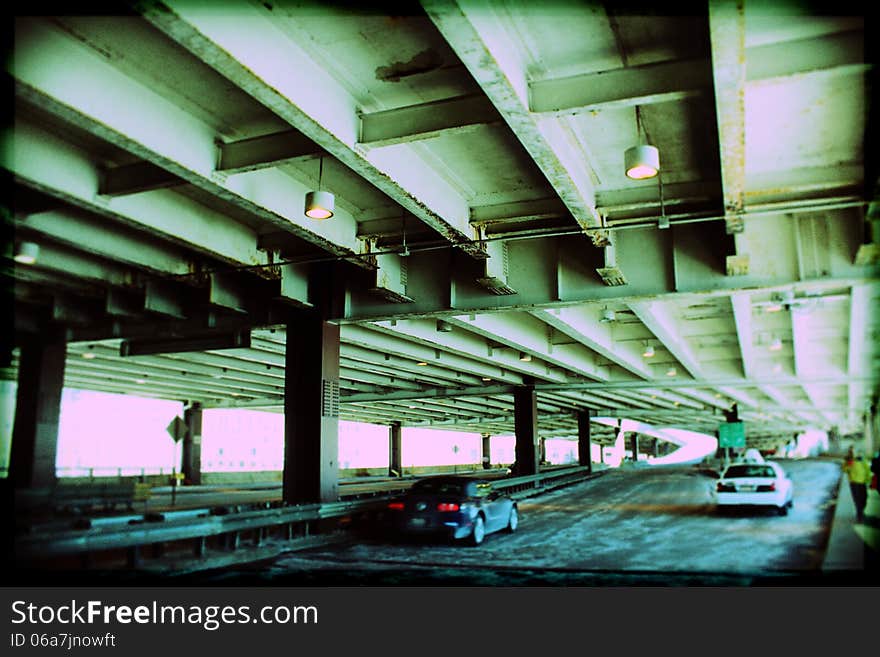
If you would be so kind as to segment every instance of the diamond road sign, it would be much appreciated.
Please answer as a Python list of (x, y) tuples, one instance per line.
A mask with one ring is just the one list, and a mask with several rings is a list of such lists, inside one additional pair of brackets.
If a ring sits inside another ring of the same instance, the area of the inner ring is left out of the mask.
[(166, 429), (176, 443), (178, 442), (186, 436), (187, 432), (186, 423), (179, 416), (175, 416)]

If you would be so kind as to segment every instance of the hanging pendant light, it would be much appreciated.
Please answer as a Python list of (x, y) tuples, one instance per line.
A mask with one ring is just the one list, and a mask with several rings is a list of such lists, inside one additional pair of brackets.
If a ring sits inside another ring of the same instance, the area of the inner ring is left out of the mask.
[[(640, 144), (630, 148), (625, 153), (625, 168), (626, 174), (630, 179), (641, 180), (656, 176), (660, 170), (659, 157), (659, 150), (652, 144)], [(639, 107), (635, 108), (636, 114), (638, 139), (641, 141), (643, 130)]]
[(18, 263), (30, 265), (36, 263), (38, 258), (40, 249), (38, 244), (31, 242), (21, 242), (18, 246), (14, 255), (14, 261)]
[(313, 219), (321, 220), (333, 217), (335, 206), (335, 198), (332, 193), (325, 191), (321, 191), (321, 187), (323, 170), (323, 155), (321, 155), (319, 161), (319, 171), (318, 190), (308, 192), (305, 197), (305, 215)]

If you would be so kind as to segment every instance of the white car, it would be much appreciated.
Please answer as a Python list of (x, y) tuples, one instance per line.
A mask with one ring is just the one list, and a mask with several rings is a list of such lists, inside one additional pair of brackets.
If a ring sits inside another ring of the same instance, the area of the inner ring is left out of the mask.
[(716, 504), (720, 506), (763, 506), (776, 508), (778, 515), (786, 515), (793, 502), (793, 484), (784, 471), (777, 463), (768, 461), (763, 463), (747, 462), (739, 462), (729, 465), (715, 485), (710, 489)]

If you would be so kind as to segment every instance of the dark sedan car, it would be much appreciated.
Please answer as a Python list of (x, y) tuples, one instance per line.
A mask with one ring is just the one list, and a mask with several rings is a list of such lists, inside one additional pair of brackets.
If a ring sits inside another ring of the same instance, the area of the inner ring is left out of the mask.
[(515, 531), (518, 524), (517, 504), (513, 499), (493, 490), (491, 482), (462, 476), (437, 476), (419, 480), (402, 496), (390, 502), (387, 507), (387, 515), (392, 528), (402, 533), (423, 535), (428, 534), (444, 535), (452, 539), (466, 539), (472, 545), (479, 545), (487, 534), (498, 530)]

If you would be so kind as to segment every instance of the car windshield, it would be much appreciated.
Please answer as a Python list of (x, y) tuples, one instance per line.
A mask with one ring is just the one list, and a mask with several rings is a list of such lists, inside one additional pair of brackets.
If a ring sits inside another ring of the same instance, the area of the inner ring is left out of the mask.
[(428, 479), (417, 482), (411, 487), (411, 492), (421, 494), (462, 495), (462, 484), (459, 482), (453, 482), (442, 480), (432, 480)]
[(768, 477), (775, 478), (776, 474), (773, 468), (765, 465), (749, 464), (744, 465), (734, 465), (729, 467), (724, 476), (724, 478), (759, 477)]

